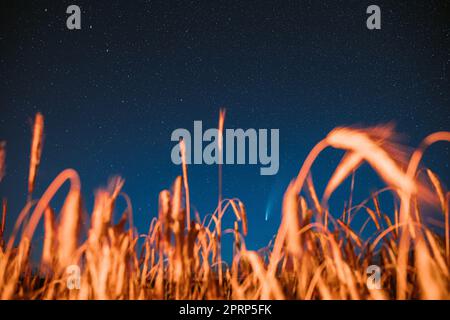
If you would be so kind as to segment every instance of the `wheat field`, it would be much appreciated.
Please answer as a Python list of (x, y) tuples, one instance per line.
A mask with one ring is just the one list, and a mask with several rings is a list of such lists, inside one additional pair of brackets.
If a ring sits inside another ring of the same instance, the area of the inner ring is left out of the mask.
[[(343, 127), (334, 129), (312, 149), (284, 193), (280, 225), (273, 241), (258, 251), (247, 250), (245, 240), (249, 228), (245, 206), (240, 200), (223, 198), (219, 190), (217, 208), (203, 220), (191, 213), (188, 173), (189, 169), (184, 158), (184, 144), (180, 142), (183, 162), (180, 174), (167, 190), (160, 191), (157, 217), (152, 220), (147, 234), (138, 234), (132, 223), (132, 211), (128, 196), (122, 192), (124, 180), (118, 177), (112, 178), (107, 188), (97, 190), (92, 211), (88, 214), (90, 221), (88, 233), (82, 239), (80, 229), (83, 212), (81, 183), (76, 170), (66, 169), (55, 178), (42, 195), (34, 196), (34, 189), (43, 149), (44, 117), (39, 112), (35, 117), (32, 134), (28, 186), (28, 200), (19, 214), (14, 226), (8, 226), (9, 238), (5, 236), (5, 224), (8, 213), (7, 201), (3, 200), (0, 232), (0, 299), (306, 299), (450, 299), (450, 267), (449, 194), (435, 173), (421, 166), (422, 156), (429, 146), (440, 141), (450, 141), (450, 132), (437, 132), (426, 137), (412, 153), (405, 156), (401, 147), (394, 142), (395, 132), (391, 126), (364, 128)], [(386, 187), (363, 202), (346, 208), (339, 217), (331, 213), (327, 203), (334, 191), (363, 164), (367, 163), (383, 180)], [(344, 155), (325, 187), (324, 195), (318, 196), (311, 177), (311, 166), (326, 148), (343, 149)], [(440, 228), (432, 228), (424, 223), (421, 203), (430, 203), (440, 209)], [(232, 261), (228, 264), (222, 258), (221, 238), (226, 232), (234, 236)], [(32, 250), (36, 250), (33, 238), (42, 219), (44, 236), (37, 268), (33, 267)], [(66, 183), (71, 184), (59, 214), (54, 211), (52, 201), (54, 194)], [(116, 201), (123, 196), (129, 204), (116, 225), (111, 221)], [(7, 152), (5, 142), (0, 142), (0, 182), (6, 173)], [(394, 212), (384, 213), (386, 205), (378, 200), (381, 192), (392, 193)], [(371, 286), (371, 265), (381, 270), (376, 287)], [(224, 215), (233, 215), (234, 227), (221, 225)], [(365, 216), (366, 220), (362, 227), (352, 222), (356, 214)], [(361, 235), (370, 223), (377, 231), (369, 237)], [(220, 112), (218, 129), (223, 132), (225, 113)], [(221, 184), (221, 169), (219, 165), (219, 184)]]

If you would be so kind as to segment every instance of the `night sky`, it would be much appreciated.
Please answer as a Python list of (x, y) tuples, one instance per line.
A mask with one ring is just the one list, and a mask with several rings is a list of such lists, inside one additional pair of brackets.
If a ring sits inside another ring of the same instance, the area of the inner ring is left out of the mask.
[[(7, 140), (7, 172), (0, 186), (0, 195), (10, 201), (7, 227), (10, 231), (26, 197), (32, 119), (38, 110), (45, 116), (45, 142), (34, 197), (38, 198), (59, 172), (68, 167), (78, 170), (81, 178), (86, 209), (91, 212), (95, 188), (106, 185), (109, 177), (118, 174), (126, 179), (124, 190), (132, 199), (136, 227), (141, 234), (147, 232), (151, 218), (157, 215), (158, 193), (171, 185), (182, 169), (171, 162), (170, 153), (174, 143), (170, 141), (171, 132), (179, 127), (193, 131), (193, 120), (202, 120), (204, 128), (217, 127), (219, 108), (227, 108), (225, 128), (280, 128), (280, 170), (276, 176), (259, 176), (260, 165), (223, 166), (223, 197), (238, 197), (246, 204), (249, 221), (248, 247), (254, 249), (267, 245), (279, 226), (281, 196), (288, 183), (296, 174), (310, 149), (337, 125), (370, 125), (395, 122), (405, 144), (416, 146), (426, 135), (436, 131), (450, 129), (450, 3), (446, 1), (201, 1), (2, 1), (0, 44), (0, 140)], [(202, 217), (214, 210), (217, 203), (217, 166), (200, 165), (188, 167), (192, 206)], [(449, 185), (449, 146), (442, 143), (429, 148), (424, 163), (440, 175), (445, 185)], [(313, 168), (313, 176), (317, 190), (322, 191), (343, 152), (326, 150)], [(359, 202), (384, 185), (366, 165), (355, 176), (356, 191), (354, 201)], [(71, 4), (80, 5), (82, 12), (82, 30), (70, 31), (66, 28), (66, 7)], [(366, 9), (371, 3), (381, 6), (382, 29), (371, 31), (366, 28)], [(332, 215), (339, 216), (349, 196), (348, 180), (331, 201)], [(61, 205), (56, 198), (53, 204), (56, 208)]]

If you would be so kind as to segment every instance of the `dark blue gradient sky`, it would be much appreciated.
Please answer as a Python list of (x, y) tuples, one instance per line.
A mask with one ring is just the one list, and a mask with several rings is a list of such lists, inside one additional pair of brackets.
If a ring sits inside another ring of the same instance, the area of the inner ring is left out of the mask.
[[(246, 205), (249, 218), (248, 246), (256, 249), (267, 244), (279, 226), (281, 196), (290, 179), (294, 177), (310, 149), (334, 127), (345, 125), (372, 125), (394, 121), (408, 145), (415, 146), (428, 134), (440, 130), (449, 130), (450, 85), (450, 25), (448, 1), (189, 1), (72, 1), (3, 1), (1, 10), (0, 59), (0, 140), (7, 140), (7, 175), (0, 185), (0, 195), (9, 199), (7, 229), (11, 229), (19, 211), (25, 204), (32, 117), (39, 110), (45, 115), (45, 142), (35, 197), (39, 196), (60, 171), (69, 167), (76, 169), (81, 177), (86, 208), (91, 211), (95, 188), (105, 185), (110, 175), (119, 174), (126, 179), (124, 190), (132, 198), (135, 222), (139, 232), (146, 233), (152, 217), (157, 215), (158, 192), (170, 186), (181, 170), (170, 162), (170, 152), (173, 146), (169, 136), (175, 128), (193, 129), (193, 120), (202, 120), (205, 127), (217, 127), (219, 107), (227, 108), (226, 128), (280, 128), (280, 170), (276, 176), (259, 176), (259, 166), (223, 166), (223, 192), (225, 197), (239, 197)], [(189, 170), (192, 204), (204, 216), (215, 208), (217, 197), (217, 166), (190, 166)], [(342, 152), (326, 150), (314, 167), (313, 176), (318, 190), (322, 191)], [(439, 143), (429, 150), (424, 162), (437, 172), (448, 186), (449, 147)], [(368, 167), (363, 166), (356, 176), (355, 201), (359, 201), (384, 185)], [(82, 8), (82, 31), (67, 31), (65, 8), (75, 3)], [(382, 12), (382, 30), (370, 31), (366, 28), (366, 7), (371, 4), (380, 5)], [(348, 180), (332, 200), (334, 216), (340, 215), (349, 194)], [(269, 220), (264, 221), (269, 206)]]

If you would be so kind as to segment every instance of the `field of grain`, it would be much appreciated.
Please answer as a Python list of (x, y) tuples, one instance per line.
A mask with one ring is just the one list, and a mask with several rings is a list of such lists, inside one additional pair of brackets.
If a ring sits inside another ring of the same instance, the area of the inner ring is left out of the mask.
[[(450, 267), (449, 195), (434, 172), (420, 166), (422, 157), (428, 146), (439, 141), (450, 141), (450, 132), (437, 132), (426, 137), (412, 153), (404, 158), (392, 138), (396, 135), (391, 126), (365, 128), (336, 128), (313, 148), (284, 193), (281, 223), (273, 242), (258, 251), (246, 250), (245, 239), (248, 229), (246, 208), (240, 200), (223, 198), (219, 190), (217, 209), (203, 221), (191, 214), (188, 178), (189, 168), (184, 161), (180, 175), (159, 194), (159, 213), (151, 223), (147, 234), (138, 234), (132, 226), (132, 206), (125, 210), (117, 224), (112, 223), (112, 214), (118, 197), (128, 198), (121, 190), (125, 181), (114, 177), (107, 188), (96, 191), (94, 208), (89, 214), (90, 222), (87, 238), (80, 237), (80, 224), (83, 214), (80, 178), (74, 169), (66, 169), (57, 176), (42, 195), (34, 195), (34, 188), (43, 149), (44, 117), (37, 113), (34, 123), (31, 146), (27, 202), (5, 238), (5, 223), (8, 212), (7, 201), (3, 200), (0, 230), (0, 299), (450, 299)], [(376, 192), (367, 201), (347, 208), (339, 218), (330, 214), (328, 200), (339, 185), (354, 173), (362, 163), (368, 163), (387, 185), (380, 191), (393, 193), (394, 212), (386, 214)], [(317, 195), (310, 172), (313, 163), (325, 148), (342, 149), (345, 153), (328, 182), (323, 195)], [(440, 208), (442, 222), (439, 231), (424, 224), (420, 206), (424, 201)], [(32, 267), (31, 254), (33, 239), (42, 218), (44, 223), (44, 235), (38, 269)], [(221, 239), (226, 232), (234, 235), (233, 261), (228, 264), (222, 260)], [(52, 198), (65, 182), (71, 185), (59, 214), (52, 208)], [(0, 182), (6, 172), (7, 152), (6, 143), (0, 142)], [(235, 216), (234, 229), (222, 228), (223, 215)], [(367, 219), (363, 227), (351, 224), (355, 214), (365, 215)], [(363, 229), (369, 224), (375, 225), (376, 233), (369, 237), (362, 237)], [(373, 266), (381, 268), (379, 282), (368, 272)], [(222, 131), (226, 114), (221, 111), (218, 128)], [(221, 170), (219, 166), (219, 185), (221, 181)]]

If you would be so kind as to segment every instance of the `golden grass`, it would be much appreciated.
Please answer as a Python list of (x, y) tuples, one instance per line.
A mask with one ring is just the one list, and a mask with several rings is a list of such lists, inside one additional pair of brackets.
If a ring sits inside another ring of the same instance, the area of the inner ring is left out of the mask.
[[(258, 251), (248, 250), (244, 242), (248, 229), (246, 208), (239, 199), (222, 199), (222, 171), (219, 165), (219, 191), (217, 208), (202, 220), (197, 213), (191, 218), (188, 173), (183, 140), (181, 141), (182, 175), (176, 178), (171, 189), (160, 192), (158, 216), (152, 220), (147, 234), (139, 235), (133, 227), (131, 203), (122, 190), (125, 181), (117, 177), (110, 180), (108, 187), (97, 191), (86, 238), (81, 238), (80, 227), (84, 213), (81, 203), (81, 184), (76, 170), (68, 169), (59, 174), (39, 199), (32, 200), (42, 149), (44, 117), (37, 113), (34, 124), (30, 161), (28, 190), (30, 198), (19, 215), (7, 241), (3, 238), (8, 204), (3, 200), (0, 230), (0, 299), (450, 299), (450, 247), (448, 202), (449, 196), (436, 174), (427, 168), (420, 182), (417, 171), (424, 151), (432, 143), (450, 140), (450, 132), (439, 132), (428, 136), (410, 158), (401, 160), (401, 148), (393, 143), (394, 131), (390, 125), (364, 129), (336, 128), (313, 148), (284, 194), (282, 209), (282, 220), (273, 243)], [(364, 161), (386, 182), (386, 187), (361, 204), (353, 205), (350, 197), (349, 205), (339, 218), (328, 206), (328, 200), (345, 179), (352, 174), (352, 191), (355, 172)], [(311, 176), (311, 168), (322, 151), (328, 147), (344, 150), (345, 154), (330, 179), (321, 198), (317, 195)], [(434, 231), (425, 224), (420, 204), (425, 201), (433, 203), (442, 213), (442, 230)], [(41, 257), (37, 270), (32, 268), (31, 256), (33, 236), (43, 216), (44, 232)], [(55, 194), (67, 180), (71, 185), (61, 210), (57, 216), (51, 203)], [(222, 238), (223, 234), (231, 234), (234, 240), (232, 261), (228, 266), (222, 259)], [(377, 194), (392, 191), (395, 210), (390, 216), (384, 213)], [(371, 264), (381, 267), (380, 289), (372, 289), (367, 286), (370, 275), (366, 272)], [(118, 197), (125, 197), (127, 208), (116, 225), (111, 219)], [(0, 142), (0, 182), (5, 170), (5, 144)], [(355, 214), (368, 214), (365, 223), (359, 230), (352, 224)], [(234, 214), (235, 221), (232, 227), (223, 229), (223, 214)], [(79, 288), (69, 289), (68, 283), (74, 280), (74, 265), (79, 267)], [(363, 237), (362, 233), (370, 223), (376, 228), (374, 235)], [(219, 119), (219, 131), (223, 132), (225, 113), (222, 109)], [(143, 246), (138, 245), (139, 238), (143, 238)]]
[(28, 182), (28, 191), (30, 198), (32, 194), (34, 189), (34, 188), (37, 171), (40, 163), (41, 153), (42, 153), (43, 141), (44, 119), (41, 113), (37, 113), (35, 117), (33, 128), (33, 133), (31, 146), (30, 161), (29, 177)]

